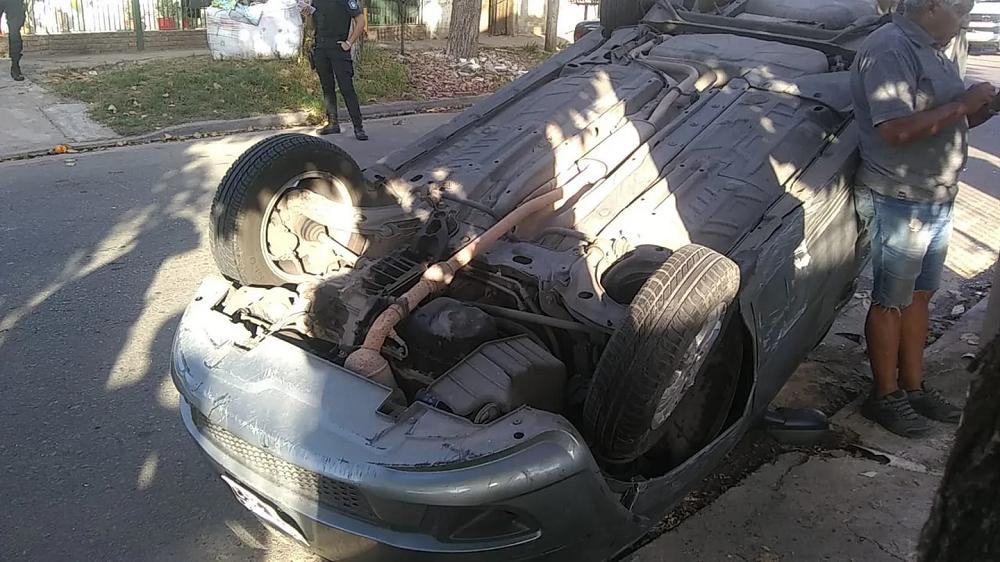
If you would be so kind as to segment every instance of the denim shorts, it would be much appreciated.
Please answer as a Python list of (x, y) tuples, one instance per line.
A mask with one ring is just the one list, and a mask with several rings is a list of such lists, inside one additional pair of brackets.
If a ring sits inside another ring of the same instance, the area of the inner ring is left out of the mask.
[(888, 308), (902, 308), (911, 304), (914, 291), (934, 292), (939, 288), (952, 228), (953, 202), (916, 202), (885, 196), (859, 185), (855, 189), (856, 208), (863, 225), (870, 236), (874, 283), (872, 299), (875, 304)]

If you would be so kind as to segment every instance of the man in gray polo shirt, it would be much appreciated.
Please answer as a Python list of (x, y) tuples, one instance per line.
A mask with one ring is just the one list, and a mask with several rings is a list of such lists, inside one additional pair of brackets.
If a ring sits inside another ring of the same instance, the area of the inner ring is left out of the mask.
[(855, 197), (857, 209), (871, 237), (874, 279), (873, 302), (865, 324), (869, 357), (875, 382), (872, 394), (863, 407), (862, 414), (901, 436), (918, 436), (929, 431), (927, 418), (956, 424), (962, 412), (936, 392), (923, 386), (923, 352), (927, 336), (930, 298), (939, 286), (951, 230), (953, 202), (958, 188), (958, 177), (966, 161), (968, 128), (985, 122), (992, 114), (994, 87), (985, 83), (966, 89), (957, 65), (943, 50), (957, 36), (972, 7), (974, 0), (901, 0), (902, 11), (893, 16), (893, 21), (872, 33), (864, 42), (852, 66), (851, 87), (860, 138), (862, 163), (856, 179)]

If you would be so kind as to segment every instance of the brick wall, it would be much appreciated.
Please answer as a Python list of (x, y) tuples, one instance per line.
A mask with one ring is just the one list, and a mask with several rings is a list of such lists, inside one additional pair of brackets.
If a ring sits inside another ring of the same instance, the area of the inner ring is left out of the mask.
[[(24, 40), (24, 50), (26, 55), (55, 56), (62, 54), (90, 54), (132, 51), (136, 49), (136, 38), (134, 32), (121, 32), (117, 33), (79, 33), (56, 35), (25, 35)], [(184, 49), (208, 49), (206, 30), (179, 30), (177, 31), (148, 31), (143, 34), (145, 48), (151, 50)], [(0, 43), (0, 56), (8, 57), (8, 44), (5, 37)]]

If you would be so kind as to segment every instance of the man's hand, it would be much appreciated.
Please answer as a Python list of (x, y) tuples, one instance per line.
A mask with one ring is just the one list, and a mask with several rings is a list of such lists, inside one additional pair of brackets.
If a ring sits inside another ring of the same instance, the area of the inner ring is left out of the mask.
[(996, 92), (995, 88), (989, 83), (984, 82), (972, 86), (960, 97), (960, 102), (966, 115), (973, 115), (992, 102)]
[(338, 43), (343, 50), (346, 51), (350, 51), (352, 48), (352, 43), (349, 41), (340, 41)]

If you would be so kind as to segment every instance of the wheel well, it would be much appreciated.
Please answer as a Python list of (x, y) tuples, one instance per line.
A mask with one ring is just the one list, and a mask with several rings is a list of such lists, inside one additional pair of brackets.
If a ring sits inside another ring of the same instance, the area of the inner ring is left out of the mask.
[(722, 431), (724, 431), (740, 420), (746, 412), (748, 408), (752, 408), (753, 392), (756, 381), (756, 368), (754, 340), (738, 309), (734, 319), (738, 325), (743, 342), (739, 378), (736, 390), (729, 413)]

